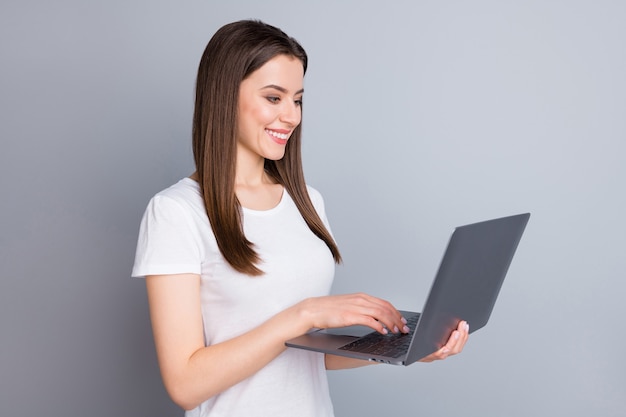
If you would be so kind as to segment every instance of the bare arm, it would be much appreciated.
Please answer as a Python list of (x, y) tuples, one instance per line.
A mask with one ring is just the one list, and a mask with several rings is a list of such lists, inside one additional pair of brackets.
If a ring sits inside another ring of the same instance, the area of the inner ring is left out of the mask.
[(224, 342), (206, 347), (204, 343), (200, 299), (200, 276), (193, 274), (148, 276), (146, 280), (152, 325), (159, 364), (165, 387), (174, 401), (184, 409), (192, 409), (202, 402), (232, 386), (257, 372), (285, 350), (284, 341), (304, 333), (313, 327), (339, 327), (357, 324), (369, 326), (378, 331), (385, 332), (384, 328), (403, 327), (402, 317), (392, 305), (383, 300), (363, 294), (323, 297), (307, 299), (277, 314), (259, 326), (242, 335)]
[(325, 354), (325, 365), (327, 370), (336, 370), (357, 368), (360, 367), (377, 364), (377, 362), (346, 357), (339, 356), (330, 354)]

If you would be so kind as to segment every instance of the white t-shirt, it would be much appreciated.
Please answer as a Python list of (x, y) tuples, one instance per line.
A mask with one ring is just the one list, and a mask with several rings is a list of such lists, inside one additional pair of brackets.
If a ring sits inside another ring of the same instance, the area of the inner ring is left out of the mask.
[[(236, 272), (225, 260), (219, 250), (206, 213), (197, 181), (186, 178), (153, 197), (149, 203), (141, 223), (136, 256), (132, 275), (140, 277), (161, 274), (192, 273), (201, 275), (201, 297), (205, 342), (209, 345), (228, 340), (252, 329), (279, 312), (308, 297), (328, 295), (331, 289), (335, 265), (332, 255), (325, 243), (311, 232), (288, 193), (284, 191), (280, 204), (266, 212), (243, 208), (243, 226), (246, 237), (255, 244), (255, 249), (263, 261), (259, 266), (266, 273), (258, 278)], [(320, 417), (333, 416), (323, 354), (289, 348), (254, 375), (223, 392), (209, 399), (193, 410), (186, 412), (186, 417), (248, 417), (252, 416), (291, 417)], [(328, 228), (323, 200), (319, 192), (309, 186), (308, 190), (316, 210)]]

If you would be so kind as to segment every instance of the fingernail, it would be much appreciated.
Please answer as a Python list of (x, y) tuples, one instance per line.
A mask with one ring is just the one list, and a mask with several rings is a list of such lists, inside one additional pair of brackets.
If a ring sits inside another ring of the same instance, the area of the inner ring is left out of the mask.
[(394, 333), (398, 333), (399, 331), (398, 327), (396, 326), (394, 326)]
[(465, 327), (466, 331), (469, 331), (469, 325), (466, 321)]
[(410, 328), (408, 326), (404, 326), (402, 330), (404, 331), (402, 332), (408, 333), (410, 332)]
[(401, 321), (405, 324), (407, 324), (407, 320), (403, 317), (402, 316)]
[(388, 334), (388, 332), (387, 328), (383, 328), (382, 333), (384, 334)]
[(454, 337), (455, 340), (458, 340), (460, 336), (458, 332), (455, 332), (453, 337)]

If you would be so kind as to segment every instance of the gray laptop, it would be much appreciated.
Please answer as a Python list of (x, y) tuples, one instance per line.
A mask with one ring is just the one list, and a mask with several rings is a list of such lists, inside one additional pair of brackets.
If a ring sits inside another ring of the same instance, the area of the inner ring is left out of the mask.
[(458, 227), (454, 231), (450, 239), (424, 307), (421, 313), (402, 311), (412, 330), (407, 334), (393, 334), (383, 335), (366, 326), (356, 326), (334, 329), (317, 329), (286, 342), (286, 346), (396, 365), (408, 365), (440, 349), (461, 320), (467, 320), (471, 333), (485, 326), (489, 318), (504, 279), (530, 215), (526, 213)]

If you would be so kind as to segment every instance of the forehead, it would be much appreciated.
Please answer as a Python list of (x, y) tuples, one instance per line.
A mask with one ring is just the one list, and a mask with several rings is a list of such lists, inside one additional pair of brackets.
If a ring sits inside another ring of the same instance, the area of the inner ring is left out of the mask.
[(279, 86), (287, 90), (294, 92), (302, 89), (304, 74), (304, 69), (302, 63), (299, 59), (292, 56), (284, 55), (278, 55), (268, 61), (258, 69), (250, 74), (247, 78), (242, 81), (242, 88), (244, 84), (256, 86), (260, 88), (264, 86), (271, 85)]

